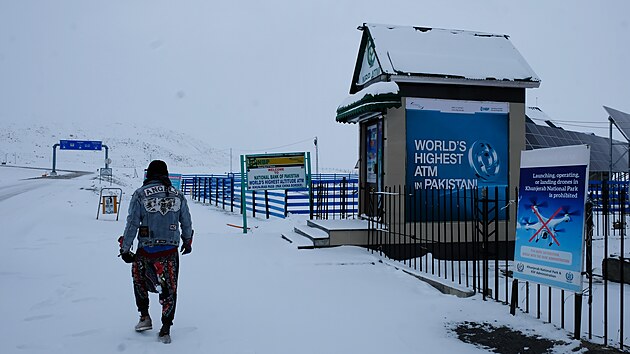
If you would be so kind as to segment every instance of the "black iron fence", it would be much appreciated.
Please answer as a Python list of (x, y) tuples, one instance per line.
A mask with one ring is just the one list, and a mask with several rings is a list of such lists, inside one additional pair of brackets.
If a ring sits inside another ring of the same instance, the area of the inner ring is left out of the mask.
[(405, 186), (387, 187), (381, 192), (374, 192), (369, 199), (370, 215), (375, 215), (369, 221), (368, 246), (372, 251), (400, 262), (415, 271), (427, 273), (453, 283), (470, 288), (481, 294), (483, 298), (497, 301), (560, 327), (573, 330), (575, 336), (628, 350), (628, 334), (624, 328), (630, 319), (630, 313), (625, 313), (624, 307), (630, 296), (630, 265), (626, 248), (628, 204), (628, 183), (593, 182), (589, 189), (590, 198), (586, 210), (585, 254), (582, 293), (574, 293), (543, 285), (520, 280), (514, 281), (512, 276), (516, 223), (516, 202), (519, 190), (504, 188), (491, 188), (451, 190), (417, 190)]

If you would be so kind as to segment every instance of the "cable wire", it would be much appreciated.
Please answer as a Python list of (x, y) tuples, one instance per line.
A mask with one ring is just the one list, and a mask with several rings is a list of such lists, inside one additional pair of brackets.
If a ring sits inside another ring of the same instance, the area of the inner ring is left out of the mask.
[(257, 149), (244, 149), (228, 148), (220, 150), (218, 151), (228, 151), (231, 149), (233, 150), (231, 151), (247, 152), (268, 151), (274, 150), (286, 147), (297, 145), (311, 140), (315, 138), (316, 137), (310, 137), (312, 138), (308, 138), (296, 142), (283, 145), (274, 147), (263, 148)]

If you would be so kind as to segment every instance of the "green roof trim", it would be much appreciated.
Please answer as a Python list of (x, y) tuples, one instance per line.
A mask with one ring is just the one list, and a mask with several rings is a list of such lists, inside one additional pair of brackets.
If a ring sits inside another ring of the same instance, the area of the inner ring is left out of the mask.
[(367, 94), (359, 100), (349, 105), (337, 108), (336, 121), (343, 123), (356, 123), (361, 117), (370, 113), (379, 112), (383, 112), (387, 109), (392, 108), (397, 108), (401, 107), (402, 103), (401, 95), (397, 93), (390, 93), (374, 94)]

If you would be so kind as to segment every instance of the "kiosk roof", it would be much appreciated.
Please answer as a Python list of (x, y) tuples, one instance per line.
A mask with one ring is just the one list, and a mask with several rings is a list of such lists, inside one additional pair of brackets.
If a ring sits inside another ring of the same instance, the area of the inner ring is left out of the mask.
[[(365, 32), (355, 70), (355, 79), (361, 68), (361, 63), (368, 39), (372, 41), (377, 60), (383, 73), (392, 76), (392, 81), (401, 81), (405, 79), (419, 82), (465, 84), (531, 88), (540, 86), (540, 79), (509, 40), (510, 36), (478, 32), (408, 26), (396, 26), (376, 24), (365, 24), (358, 28)], [(362, 88), (355, 81), (351, 92), (355, 92)]]

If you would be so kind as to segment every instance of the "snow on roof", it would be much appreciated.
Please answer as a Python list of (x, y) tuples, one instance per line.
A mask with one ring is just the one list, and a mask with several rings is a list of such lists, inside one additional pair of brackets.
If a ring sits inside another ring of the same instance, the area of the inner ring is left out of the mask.
[(538, 107), (533, 106), (529, 106), (527, 107), (526, 108), (526, 116), (531, 119), (533, 120), (544, 121), (551, 120), (551, 118), (544, 112)]
[(540, 80), (506, 35), (500, 35), (470, 31), (415, 27), (411, 26), (394, 26), (374, 24), (365, 24), (363, 28), (368, 30), (374, 44), (376, 55), (383, 71), (388, 74), (397, 75), (441, 76), (451, 78), (461, 78), (471, 80), (492, 80), (529, 81), (534, 83), (536, 88), (539, 84)]
[(347, 97), (337, 108), (340, 109), (351, 105), (358, 102), (368, 95), (375, 96), (381, 94), (389, 94), (387, 93), (396, 94), (399, 92), (399, 86), (394, 82), (376, 82), (357, 92)]

